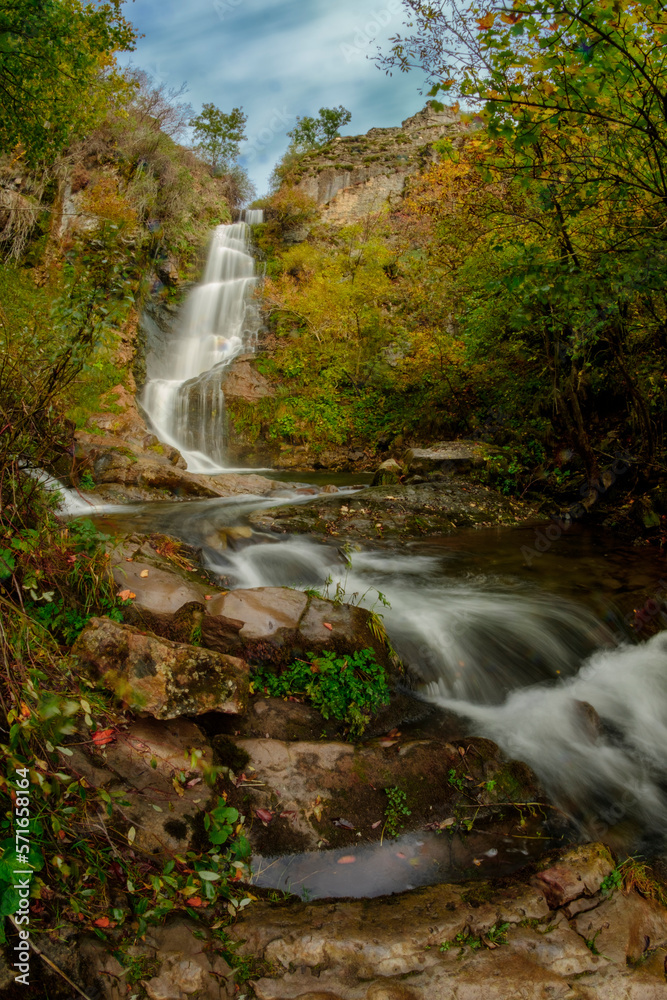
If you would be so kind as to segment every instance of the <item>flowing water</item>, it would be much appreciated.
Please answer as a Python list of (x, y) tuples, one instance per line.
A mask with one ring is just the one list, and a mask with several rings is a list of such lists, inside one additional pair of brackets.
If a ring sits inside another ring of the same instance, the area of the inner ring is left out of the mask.
[[(218, 227), (214, 233), (202, 281), (191, 293), (185, 304), (175, 334), (164, 357), (150, 359), (148, 378), (141, 400), (154, 431), (161, 441), (177, 448), (186, 460), (189, 472), (213, 474), (224, 470), (226, 430), (224, 394), (221, 385), (226, 369), (239, 354), (254, 349), (258, 331), (257, 308), (252, 295), (257, 283), (254, 259), (249, 252), (249, 229), (246, 221)], [(248, 211), (248, 224), (262, 222), (261, 210)]]
[[(585, 837), (597, 837), (638, 850), (664, 852), (667, 821), (667, 631), (637, 643), (625, 619), (651, 595), (649, 620), (663, 628), (667, 625), (660, 601), (667, 588), (664, 561), (655, 554), (629, 548), (610, 536), (575, 527), (529, 567), (525, 565), (521, 550), (532, 542), (532, 528), (461, 531), (451, 537), (391, 547), (341, 549), (340, 545), (305, 536), (279, 536), (255, 531), (230, 540), (225, 529), (246, 522), (251, 511), (280, 503), (309, 502), (308, 495), (295, 496), (295, 476), (309, 481), (317, 493), (323, 477), (285, 473), (285, 487), (270, 496), (136, 505), (95, 514), (99, 527), (112, 533), (159, 531), (177, 536), (201, 551), (202, 565), (226, 587), (290, 586), (339, 596), (382, 613), (390, 640), (411, 671), (416, 696), (465, 720), (465, 732), (493, 738), (507, 755), (526, 762), (534, 769), (550, 796)], [(228, 363), (253, 344), (258, 324), (251, 308), (255, 266), (248, 252), (248, 227), (242, 222), (216, 230), (204, 277), (189, 299), (171, 352), (152, 368), (143, 403), (160, 438), (182, 450), (192, 471), (215, 472), (224, 468), (224, 400), (219, 383)], [(387, 870), (380, 892), (452, 876), (452, 841), (447, 858), (439, 836), (412, 836), (391, 852), (359, 846), (352, 879), (343, 877), (339, 858), (303, 855), (282, 861), (277, 875), (272, 860), (259, 859), (267, 884), (284, 886), (305, 879), (316, 894), (349, 894), (357, 883), (367, 895), (377, 864)], [(509, 835), (480, 858), (498, 858), (499, 870), (508, 871), (529, 848)], [(354, 489), (354, 477), (341, 477), (338, 488)], [(408, 882), (400, 873), (405, 863), (413, 874)], [(261, 216), (248, 212), (247, 223), (261, 222)]]

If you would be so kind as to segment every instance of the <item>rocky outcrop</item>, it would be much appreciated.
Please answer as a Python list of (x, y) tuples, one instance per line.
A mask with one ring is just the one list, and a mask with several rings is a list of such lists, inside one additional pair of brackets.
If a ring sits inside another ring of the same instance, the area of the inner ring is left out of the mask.
[(314, 502), (301, 506), (287, 506), (253, 513), (249, 519), (255, 528), (278, 532), (322, 534), (356, 540), (406, 539), (450, 534), (458, 528), (482, 527), (516, 524), (535, 516), (537, 512), (527, 504), (480, 485), (443, 476), (441, 481), (412, 485), (377, 486), (359, 491), (352, 496), (340, 495), (318, 497)]
[[(667, 910), (633, 892), (607, 898), (599, 889), (614, 865), (606, 848), (599, 844), (582, 846), (545, 860), (540, 867), (547, 870), (553, 865), (569, 869), (569, 890), (555, 909), (545, 894), (542, 878), (528, 875), (503, 885), (475, 882), (436, 886), (374, 901), (312, 903), (277, 906), (261, 903), (247, 910), (230, 933), (242, 953), (269, 962), (272, 972), (252, 984), (259, 1000), (457, 1000), (608, 1000), (658, 1000), (665, 991), (664, 950), (667, 943)], [(568, 916), (576, 905), (589, 907), (584, 919), (594, 925), (609, 923), (607, 933), (617, 941), (607, 952)], [(629, 966), (638, 956), (646, 960), (638, 967)]]
[(404, 121), (400, 127), (371, 129), (366, 135), (337, 137), (324, 148), (307, 154), (299, 165), (295, 180), (297, 189), (322, 207), (321, 217), (323, 221), (341, 225), (348, 224), (382, 208), (386, 201), (401, 194), (407, 177), (415, 173), (436, 157), (432, 147), (437, 140), (456, 137), (478, 127), (480, 120), (464, 123), (459, 113), (449, 109), (437, 112), (430, 103), (422, 111)]
[(241, 355), (227, 369), (223, 376), (221, 384), (226, 400), (235, 399), (240, 399), (246, 402), (252, 402), (275, 394), (275, 390), (264, 376), (257, 369), (253, 363), (255, 359), (253, 355)]
[(106, 618), (91, 618), (72, 648), (72, 655), (83, 670), (116, 695), (133, 710), (146, 712), (158, 719), (169, 719), (184, 715), (197, 715), (212, 711), (240, 714), (246, 710), (249, 685), (248, 666), (243, 660), (210, 650), (162, 639), (131, 626), (114, 622)]

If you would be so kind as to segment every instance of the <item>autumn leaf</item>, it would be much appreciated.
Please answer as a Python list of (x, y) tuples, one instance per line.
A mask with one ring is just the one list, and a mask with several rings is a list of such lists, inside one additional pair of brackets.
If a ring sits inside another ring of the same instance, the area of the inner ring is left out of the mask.
[(96, 926), (102, 928), (106, 928), (110, 926), (110, 921), (108, 917), (101, 917), (92, 922)]
[(201, 897), (196, 896), (186, 899), (186, 905), (193, 907), (199, 907), (202, 905), (202, 901)]
[(272, 819), (274, 815), (272, 811), (260, 808), (255, 810), (256, 816), (264, 823), (269, 823)]
[(488, 12), (484, 17), (480, 19), (476, 19), (478, 24), (479, 28), (483, 30), (487, 30), (491, 28), (495, 22), (496, 16), (494, 12)]
[(94, 733), (92, 737), (92, 742), (99, 747), (105, 746), (115, 741), (116, 737), (116, 731), (113, 729), (105, 729), (103, 730), (99, 730)]
[(324, 622), (323, 624), (325, 628), (326, 628), (331, 631), (333, 628), (333, 627), (330, 623)]
[(149, 575), (149, 571), (145, 569), (140, 572), (140, 577), (143, 578), (147, 578)]
[(356, 857), (352, 855), (347, 855), (337, 859), (337, 864), (350, 864), (356, 862)]
[(116, 596), (122, 600), (130, 600), (136, 598), (136, 594), (129, 590), (130, 589), (126, 589), (121, 591)]

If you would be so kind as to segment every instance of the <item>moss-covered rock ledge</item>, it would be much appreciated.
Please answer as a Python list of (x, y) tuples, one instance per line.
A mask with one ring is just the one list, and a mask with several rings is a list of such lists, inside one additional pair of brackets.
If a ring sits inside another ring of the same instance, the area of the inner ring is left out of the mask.
[(516, 498), (507, 497), (492, 489), (448, 475), (444, 480), (413, 485), (397, 485), (370, 487), (350, 496), (336, 494), (319, 496), (311, 503), (255, 512), (249, 519), (256, 529), (290, 533), (310, 533), (340, 536), (353, 540), (393, 538), (404, 539), (433, 535), (448, 535), (458, 528), (487, 527), (498, 525), (515, 525), (539, 516), (536, 508)]

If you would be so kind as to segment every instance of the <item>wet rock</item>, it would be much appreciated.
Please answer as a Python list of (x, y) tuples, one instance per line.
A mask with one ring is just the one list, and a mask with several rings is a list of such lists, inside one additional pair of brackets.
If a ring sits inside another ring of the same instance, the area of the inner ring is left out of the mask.
[[(300, 741), (290, 743), (274, 739), (237, 739), (232, 742), (249, 756), (253, 776), (261, 785), (241, 786), (236, 793), (247, 809), (268, 811), (276, 816), (268, 827), (256, 822), (250, 833), (252, 845), (263, 855), (315, 849), (323, 839), (331, 848), (356, 844), (360, 833), (366, 841), (380, 840), (387, 801), (385, 787), (398, 787), (406, 791), (409, 816), (400, 817), (407, 831), (449, 819), (458, 805), (479, 807), (478, 821), (500, 813), (503, 809), (485, 809), (507, 800), (506, 767), (496, 746), (488, 740), (469, 739), (464, 766), (457, 746), (434, 740), (416, 740), (399, 738), (374, 740), (359, 746), (333, 741)], [(511, 801), (519, 802), (536, 798), (536, 781), (528, 771), (524, 783), (512, 783)], [(334, 822), (343, 816), (350, 826)]]
[[(627, 951), (619, 950), (616, 956), (594, 953), (577, 926), (570, 926), (562, 910), (550, 910), (545, 897), (527, 875), (497, 886), (485, 882), (486, 902), (475, 906), (480, 883), (436, 886), (376, 900), (279, 905), (260, 903), (246, 910), (230, 933), (242, 953), (270, 963), (273, 972), (253, 983), (255, 995), (263, 1000), (476, 1000), (658, 1000), (664, 993), (664, 953), (657, 952), (656, 961), (633, 969), (626, 964)], [(579, 849), (547, 859), (547, 867), (573, 865), (573, 873), (582, 870)], [(489, 931), (507, 923), (503, 943), (490, 942)], [(585, 856), (605, 858), (606, 850), (600, 844), (586, 846)], [(454, 941), (458, 934), (477, 938), (477, 948)], [(633, 907), (647, 902), (634, 893)]]
[[(150, 1000), (184, 1000), (194, 996), (202, 1000), (227, 1000), (235, 995), (233, 972), (215, 946), (216, 942), (203, 926), (182, 918), (177, 918), (158, 928), (150, 927), (142, 940), (119, 953), (126, 956), (128, 962), (140, 963), (147, 970), (140, 986)], [(85, 985), (94, 984), (101, 990), (100, 997), (106, 1000), (126, 1000), (128, 993), (125, 978), (127, 971), (113, 955), (95, 938), (85, 938), (79, 943), (81, 964), (87, 972)]]
[(264, 376), (253, 367), (254, 355), (245, 355), (236, 359), (227, 369), (227, 374), (222, 378), (221, 386), (226, 400), (239, 399), (248, 402), (253, 402), (257, 400), (275, 395), (275, 390)]
[(172, 642), (143, 633), (139, 629), (104, 618), (93, 618), (88, 623), (73, 646), (72, 653), (82, 668), (134, 710), (147, 712), (156, 718), (166, 719), (215, 711), (242, 714), (247, 704), (249, 683), (248, 666), (243, 660), (199, 647)]
[(572, 851), (567, 856), (567, 861), (541, 871), (535, 878), (535, 882), (544, 893), (550, 906), (555, 909), (568, 904), (583, 896), (591, 897), (599, 890), (604, 879), (610, 874), (614, 867), (614, 862), (608, 850), (600, 850), (598, 845), (585, 845)]
[(439, 444), (427, 449), (409, 449), (403, 457), (403, 467), (407, 475), (417, 475), (436, 472), (443, 472), (451, 474), (466, 472), (477, 466), (482, 466), (487, 449), (484, 445), (477, 442), (456, 441)]
[(114, 580), (120, 591), (128, 589), (137, 596), (133, 599), (138, 606), (154, 612), (175, 612), (188, 602), (203, 602), (206, 596), (215, 592), (214, 588), (206, 587), (200, 583), (186, 580), (173, 571), (157, 568), (150, 563), (139, 561), (128, 562), (124, 560), (113, 567), (112, 571)]
[(395, 459), (389, 459), (379, 465), (372, 481), (371, 486), (385, 486), (393, 484), (398, 484), (402, 475), (402, 468)]
[(595, 908), (578, 916), (575, 921), (576, 930), (586, 940), (593, 943), (596, 950), (606, 958), (616, 963), (637, 962), (650, 950), (667, 947), (667, 910), (655, 901), (644, 898), (635, 892), (626, 893), (616, 892), (612, 897), (604, 900)]
[(276, 532), (321, 534), (353, 540), (408, 539), (452, 534), (457, 528), (486, 527), (500, 524), (513, 525), (537, 516), (535, 508), (517, 499), (506, 497), (498, 492), (480, 485), (448, 476), (441, 482), (430, 482), (411, 486), (401, 485), (370, 487), (352, 495), (322, 496), (305, 505), (280, 507), (269, 510), (257, 511), (250, 515), (250, 521), (256, 528)]
[(366, 609), (345, 604), (339, 604), (285, 588), (272, 588), (267, 587), (232, 591), (218, 596), (206, 603), (209, 615), (243, 622), (242, 628), (228, 641), (223, 637), (219, 646), (212, 647), (231, 652), (237, 651), (252, 662), (283, 664), (290, 663), (296, 657), (304, 657), (309, 652), (320, 653), (326, 649), (344, 655), (361, 649), (372, 648), (379, 663), (389, 667), (389, 656), (384, 643), (371, 628), (372, 616)]
[[(185, 852), (191, 849), (196, 833), (196, 817), (211, 805), (212, 791), (204, 780), (204, 766), (213, 762), (213, 749), (199, 728), (191, 720), (177, 719), (166, 721), (145, 719), (133, 721), (125, 732), (119, 733), (115, 741), (102, 750), (75, 748), (66, 761), (71, 772), (86, 778), (90, 785), (118, 793), (124, 804), (120, 810), (121, 820), (129, 828), (134, 825), (136, 833), (134, 843), (137, 848), (148, 853), (169, 856), (175, 852)], [(89, 819), (89, 829), (93, 833), (103, 830), (104, 816)], [(175, 791), (174, 781), (178, 784), (181, 795)], [(182, 783), (177, 777), (182, 773), (186, 779)]]

